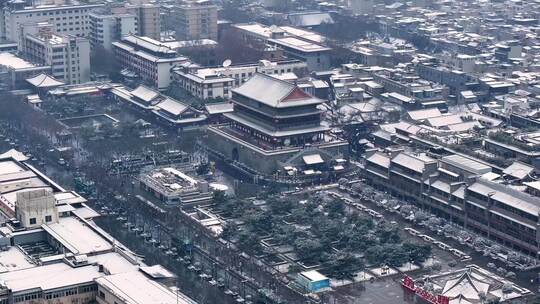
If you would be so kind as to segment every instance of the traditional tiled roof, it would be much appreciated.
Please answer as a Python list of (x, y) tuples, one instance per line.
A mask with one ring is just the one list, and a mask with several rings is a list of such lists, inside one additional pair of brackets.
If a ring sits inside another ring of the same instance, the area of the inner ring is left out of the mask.
[(311, 96), (300, 89), (294, 84), (263, 74), (258, 73), (232, 92), (275, 108), (279, 108), (292, 107), (306, 105), (314, 105), (323, 103), (323, 101), (317, 98)]

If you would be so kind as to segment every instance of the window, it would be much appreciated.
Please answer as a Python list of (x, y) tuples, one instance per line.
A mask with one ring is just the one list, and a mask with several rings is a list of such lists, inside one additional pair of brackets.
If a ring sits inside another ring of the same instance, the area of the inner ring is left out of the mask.
[(36, 224), (36, 218), (30, 218), (29, 222), (31, 226), (32, 225)]
[(99, 297), (103, 299), (105, 299), (105, 295), (100, 289), (99, 293)]
[(51, 215), (47, 215), (46, 217), (45, 215), (45, 222), (51, 222), (52, 220), (52, 216)]

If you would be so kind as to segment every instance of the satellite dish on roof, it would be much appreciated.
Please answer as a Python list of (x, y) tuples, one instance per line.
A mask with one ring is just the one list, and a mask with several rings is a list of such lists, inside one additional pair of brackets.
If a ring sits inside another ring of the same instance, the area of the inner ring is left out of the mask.
[(223, 67), (225, 68), (229, 67), (232, 63), (233, 62), (229, 59), (226, 59), (222, 64)]

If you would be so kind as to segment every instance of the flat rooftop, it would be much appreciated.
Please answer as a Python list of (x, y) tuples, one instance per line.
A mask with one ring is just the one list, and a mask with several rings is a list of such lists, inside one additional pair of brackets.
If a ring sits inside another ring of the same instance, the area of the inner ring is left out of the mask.
[(44, 225), (43, 228), (54, 238), (74, 254), (92, 254), (112, 250), (112, 245), (105, 239), (83, 222), (71, 217), (64, 217), (59, 218), (59, 222), (48, 225)]
[(315, 52), (328, 51), (332, 49), (312, 42), (291, 36), (292, 37), (288, 37), (276, 39), (271, 39), (271, 41), (281, 46), (286, 47), (292, 48), (300, 51), (307, 52)]
[(86, 266), (75, 268), (63, 263), (54, 264), (8, 272), (0, 274), (0, 280), (14, 293), (39, 288), (44, 291), (59, 288), (93, 282), (93, 280), (103, 275), (97, 266)]
[(0, 251), (0, 273), (2, 273), (14, 271), (31, 268), (36, 266), (35, 264), (31, 263), (26, 255), (17, 247), (11, 247), (5, 251)]
[(483, 174), (491, 171), (491, 167), (473, 159), (456, 154), (453, 155), (445, 156), (441, 158), (442, 161), (454, 166), (458, 167), (477, 174)]
[(116, 296), (124, 300), (124, 303), (129, 304), (196, 304), (196, 302), (182, 294), (178, 294), (155, 282), (147, 278), (142, 273), (138, 272), (134, 272), (124, 273), (102, 277), (96, 280), (97, 283), (108, 290)]
[(21, 69), (27, 69), (36, 68), (37, 66), (11, 53), (5, 52), (1, 53), (0, 54), (0, 65), (9, 68), (16, 70)]
[(26, 170), (15, 162), (13, 161), (8, 161), (10, 160), (6, 161), (0, 162), (0, 175), (16, 173), (18, 173), (26, 171)]
[(98, 255), (88, 257), (88, 262), (91, 264), (96, 263), (101, 265), (111, 274), (115, 274), (119, 273), (130, 272), (138, 270), (139, 266), (138, 264), (134, 264), (129, 261), (117, 252), (109, 252), (111, 253), (106, 253)]
[(328, 278), (319, 272), (315, 270), (311, 270), (309, 271), (301, 272), (300, 274), (311, 281), (316, 281), (327, 280)]
[(300, 28), (289, 26), (281, 26), (280, 28), (290, 35), (301, 37), (304, 39), (317, 43), (324, 43), (326, 39), (326, 37), (315, 32)]

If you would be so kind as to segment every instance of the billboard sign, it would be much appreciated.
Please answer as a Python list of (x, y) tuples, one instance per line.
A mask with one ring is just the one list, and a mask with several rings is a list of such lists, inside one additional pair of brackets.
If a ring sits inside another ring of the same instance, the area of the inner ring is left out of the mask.
[(431, 304), (449, 304), (449, 298), (445, 296), (441, 295), (434, 295), (433, 293), (429, 292), (418, 286), (415, 286), (414, 280), (410, 277), (406, 275), (402, 281), (402, 286), (412, 292), (413, 292), (419, 297)]

